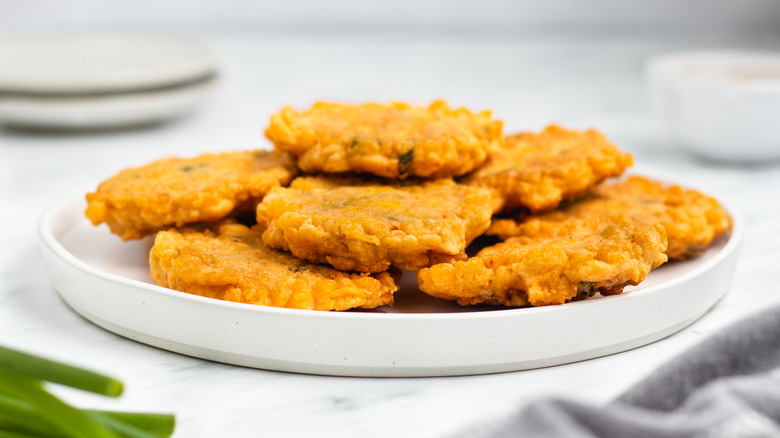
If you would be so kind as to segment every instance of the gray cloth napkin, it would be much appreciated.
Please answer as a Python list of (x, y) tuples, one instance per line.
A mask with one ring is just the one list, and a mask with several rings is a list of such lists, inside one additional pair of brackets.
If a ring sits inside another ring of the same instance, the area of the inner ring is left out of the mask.
[(556, 398), (534, 401), (505, 421), (480, 426), (457, 436), (502, 438), (507, 437), (629, 437), (633, 438), (722, 437), (780, 437), (780, 307), (774, 307), (739, 322), (718, 332), (671, 361), (606, 406), (596, 407)]

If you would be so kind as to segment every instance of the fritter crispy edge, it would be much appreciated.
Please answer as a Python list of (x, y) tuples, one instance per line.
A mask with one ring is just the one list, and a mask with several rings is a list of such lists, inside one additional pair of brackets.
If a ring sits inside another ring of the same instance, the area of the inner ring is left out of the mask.
[(230, 224), (221, 226), (217, 235), (208, 231), (202, 233), (191, 229), (162, 231), (158, 234), (150, 254), (150, 270), (153, 280), (160, 286), (202, 296), (236, 302), (279, 307), (320, 310), (344, 310), (358, 307), (367, 309), (393, 304), (393, 294), (398, 288), (391, 273), (362, 274), (351, 272), (342, 272), (329, 267), (306, 263), (288, 254), (273, 250), (263, 245), (259, 233), (242, 225)]
[(711, 244), (713, 240), (730, 229), (731, 219), (723, 206), (715, 199), (699, 192), (676, 185), (667, 186), (662, 183), (643, 177), (631, 176), (620, 182), (603, 184), (595, 189), (593, 195), (572, 203), (559, 210), (536, 216), (522, 216), (515, 219), (495, 219), (487, 233), (505, 238), (516, 236), (523, 236), (533, 239), (545, 237), (561, 237), (578, 233), (592, 232), (609, 224), (629, 219), (647, 226), (659, 223), (665, 227), (668, 237), (668, 248), (666, 253), (670, 259), (686, 259), (696, 256)]
[(539, 134), (525, 133), (507, 136), (502, 147), (492, 153), (485, 164), (462, 180), (466, 184), (490, 188), (496, 192), (496, 211), (522, 207), (534, 212), (550, 211), (563, 201), (577, 198), (605, 179), (621, 175), (625, 169), (634, 163), (630, 154), (622, 153), (601, 134), (593, 129), (582, 132), (564, 129), (556, 125), (551, 125)]
[(328, 263), (339, 269), (366, 272), (384, 271), (391, 265), (401, 269), (414, 270), (439, 262), (465, 258), (465, 246), (489, 227), (491, 195), (489, 191), (457, 184), (450, 180), (441, 180), (424, 183), (418, 186), (394, 186), (374, 185), (322, 188), (310, 178), (301, 183), (293, 183), (294, 188), (272, 190), (257, 209), (258, 226), (264, 228), (263, 239), (268, 246), (289, 251), (300, 258), (317, 263)]
[(411, 176), (439, 178), (463, 175), (483, 163), (489, 151), (501, 145), (503, 122), (492, 119), (490, 110), (474, 113), (464, 108), (453, 109), (443, 100), (432, 102), (428, 107), (416, 106), (400, 102), (355, 104), (318, 102), (304, 112), (288, 107), (273, 115), (265, 134), (275, 145), (278, 150), (289, 152), (298, 158), (298, 164), (304, 172), (342, 173), (351, 171), (369, 173), (388, 178), (405, 178)]
[(112, 232), (124, 240), (137, 239), (172, 226), (182, 226), (194, 223), (220, 220), (236, 210), (251, 210), (273, 186), (287, 185), (298, 171), (290, 155), (279, 155), (269, 151), (243, 151), (217, 154), (206, 154), (188, 159), (170, 158), (158, 160), (140, 167), (124, 169), (99, 185), (96, 191), (85, 195), (88, 204), (85, 214), (95, 226), (105, 222)]
[(524, 242), (511, 239), (480, 251), (476, 256), (464, 261), (436, 265), (419, 271), (417, 277), (421, 291), (439, 298), (455, 300), (462, 305), (471, 305), (484, 303), (511, 306), (561, 304), (574, 299), (588, 297), (598, 292), (605, 295), (620, 294), (626, 285), (635, 285), (644, 280), (650, 270), (665, 262), (666, 234), (663, 226), (645, 227), (630, 222), (619, 225), (609, 225), (599, 233), (568, 239)]

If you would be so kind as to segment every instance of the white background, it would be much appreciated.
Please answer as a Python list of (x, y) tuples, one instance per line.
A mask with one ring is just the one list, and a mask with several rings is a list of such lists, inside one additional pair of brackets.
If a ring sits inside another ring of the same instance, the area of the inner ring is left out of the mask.
[(321, 29), (342, 29), (412, 28), (430, 31), (476, 29), (491, 31), (514, 31), (528, 29), (586, 27), (616, 27), (620, 28), (714, 26), (731, 29), (735, 28), (754, 29), (758, 27), (775, 26), (780, 22), (780, 2), (772, 0), (555, 0), (544, 1), (524, 0), (487, 0), (477, 1), (455, 0), (381, 0), (377, 1), (345, 0), (324, 1), (312, 0), (265, 1), (241, 0), (199, 1), (176, 0), (172, 1), (147, 0), (125, 1), (85, 0), (0, 0), (0, 29), (42, 29), (91, 26), (160, 28), (196, 31), (210, 30)]

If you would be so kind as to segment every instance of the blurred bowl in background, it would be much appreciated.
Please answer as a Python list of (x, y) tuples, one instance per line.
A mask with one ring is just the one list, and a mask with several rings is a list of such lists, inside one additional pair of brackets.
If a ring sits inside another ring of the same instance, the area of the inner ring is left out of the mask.
[(194, 109), (210, 95), (216, 83), (217, 65), (209, 49), (200, 42), (187, 38), (141, 33), (94, 33), (57, 34), (0, 38), (0, 121), (10, 125), (32, 128), (63, 129), (97, 129), (143, 125), (176, 118)]
[(721, 161), (749, 163), (780, 158), (780, 53), (712, 50), (670, 54), (652, 58), (646, 67), (652, 102), (655, 111), (675, 141), (696, 155)]

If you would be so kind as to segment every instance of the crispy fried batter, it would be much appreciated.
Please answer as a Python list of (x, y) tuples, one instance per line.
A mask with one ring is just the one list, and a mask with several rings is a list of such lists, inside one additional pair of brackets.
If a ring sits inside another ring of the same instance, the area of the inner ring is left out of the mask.
[(159, 232), (150, 254), (151, 276), (157, 285), (193, 294), (230, 301), (278, 307), (320, 310), (344, 310), (357, 307), (368, 308), (393, 304), (393, 293), (398, 289), (390, 273), (366, 274), (343, 272), (324, 266), (309, 264), (287, 254), (264, 247), (259, 233), (239, 224), (227, 224), (221, 226), (217, 235), (207, 231), (203, 233), (188, 228), (180, 232), (174, 230)]
[(647, 226), (659, 223), (663, 225), (668, 235), (668, 248), (666, 253), (670, 259), (685, 259), (699, 254), (718, 236), (727, 231), (731, 225), (730, 217), (718, 201), (699, 192), (674, 185), (666, 187), (661, 183), (635, 176), (618, 183), (600, 185), (594, 192), (593, 196), (572, 203), (561, 210), (522, 219), (496, 219), (487, 233), (504, 237), (517, 236), (533, 239), (548, 237), (562, 237), (585, 232), (592, 232), (609, 224), (629, 219)]
[(391, 265), (402, 269), (413, 270), (436, 263), (465, 257), (464, 251), (469, 242), (484, 232), (489, 225), (491, 213), (491, 196), (488, 190), (457, 184), (448, 179), (407, 186), (397, 185), (391, 186), (363, 181), (360, 186), (342, 186), (347, 180), (316, 178), (301, 178), (293, 183), (291, 188), (276, 188), (269, 193), (257, 209), (258, 226), (267, 228), (263, 234), (263, 241), (270, 247), (286, 250), (303, 259), (319, 263), (328, 263), (339, 269), (366, 272), (384, 271)]
[(666, 236), (663, 226), (646, 227), (628, 221), (627, 223), (609, 225), (597, 234), (587, 234), (572, 238), (544, 240), (524, 240), (512, 239), (484, 249), (468, 260), (436, 265), (419, 271), (417, 277), (421, 291), (440, 298), (456, 300), (461, 306), (485, 303), (511, 306), (560, 304), (575, 299), (588, 297), (598, 292), (605, 295), (620, 294), (626, 285), (635, 285), (644, 280), (650, 270), (665, 262)]
[(303, 113), (288, 106), (273, 116), (265, 134), (276, 146), (278, 150), (289, 152), (298, 158), (298, 164), (304, 172), (342, 173), (350, 171), (369, 173), (388, 178), (403, 178), (410, 176), (437, 178), (464, 175), (484, 162), (490, 149), (501, 144), (503, 122), (491, 118), (490, 110), (474, 114), (465, 108), (453, 109), (444, 101), (435, 101), (427, 107), (415, 106), (399, 102), (362, 104), (358, 105), (318, 102)]
[(267, 151), (243, 151), (218, 154), (206, 154), (190, 159), (169, 158), (160, 160), (141, 167), (125, 169), (99, 185), (96, 191), (85, 196), (88, 204), (85, 214), (94, 224), (107, 223), (113, 233), (125, 240), (136, 239), (166, 228), (204, 221), (216, 221), (225, 217), (236, 209), (254, 209), (256, 205), (271, 188), (289, 183), (297, 171), (291, 157)]
[(547, 211), (556, 207), (561, 201), (576, 198), (606, 178), (619, 175), (633, 162), (630, 154), (622, 153), (595, 130), (582, 132), (567, 130), (552, 124), (539, 134), (524, 133), (506, 137), (503, 147), (492, 153), (486, 163), (463, 180), (465, 184), (487, 187), (497, 191), (496, 199), (503, 202), (497, 203), (496, 210), (524, 207), (533, 212)]

